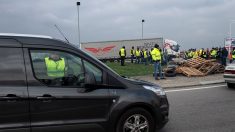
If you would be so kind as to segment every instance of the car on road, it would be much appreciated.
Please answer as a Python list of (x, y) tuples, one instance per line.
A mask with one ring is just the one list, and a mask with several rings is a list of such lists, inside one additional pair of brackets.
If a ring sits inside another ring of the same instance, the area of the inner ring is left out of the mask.
[(226, 67), (224, 73), (224, 79), (227, 84), (228, 87), (231, 88), (235, 87), (235, 63), (232, 63), (227, 66)]
[(160, 86), (148, 82), (121, 77), (117, 73), (95, 58), (87, 54), (69, 43), (46, 36), (18, 34), (0, 34), (0, 127), (0, 132), (136, 132), (153, 132), (157, 129), (162, 128), (168, 121), (169, 106), (166, 94)]

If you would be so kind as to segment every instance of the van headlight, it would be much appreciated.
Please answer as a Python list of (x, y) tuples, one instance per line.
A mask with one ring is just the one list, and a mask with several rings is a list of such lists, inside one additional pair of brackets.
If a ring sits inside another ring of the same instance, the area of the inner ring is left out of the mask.
[(148, 90), (152, 91), (158, 95), (162, 96), (166, 95), (165, 91), (160, 87), (151, 86), (143, 85), (144, 88)]

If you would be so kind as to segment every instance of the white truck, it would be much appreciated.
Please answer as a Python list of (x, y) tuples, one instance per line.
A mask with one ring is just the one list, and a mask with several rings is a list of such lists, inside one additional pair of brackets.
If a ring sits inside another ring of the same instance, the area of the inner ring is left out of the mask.
[(94, 56), (103, 61), (108, 61), (106, 60), (113, 61), (117, 60), (121, 57), (119, 57), (119, 52), (122, 46), (125, 46), (126, 51), (127, 55), (127, 58), (130, 58), (130, 51), (133, 45), (135, 50), (137, 49), (137, 46), (140, 50), (142, 49), (146, 49), (151, 50), (151, 48), (153, 48), (155, 44), (157, 44), (159, 45), (161, 49), (163, 49), (164, 41), (164, 39), (162, 38), (152, 38), (150, 39), (139, 39), (127, 40), (109, 41), (95, 42), (91, 42), (81, 43), (81, 49), (84, 51), (89, 53)]

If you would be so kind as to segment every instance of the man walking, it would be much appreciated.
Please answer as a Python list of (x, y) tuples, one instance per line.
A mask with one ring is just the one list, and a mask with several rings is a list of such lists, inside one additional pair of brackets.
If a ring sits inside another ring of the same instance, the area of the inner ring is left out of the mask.
[(120, 49), (119, 53), (121, 61), (121, 66), (125, 66), (124, 65), (126, 54), (125, 46), (124, 46)]

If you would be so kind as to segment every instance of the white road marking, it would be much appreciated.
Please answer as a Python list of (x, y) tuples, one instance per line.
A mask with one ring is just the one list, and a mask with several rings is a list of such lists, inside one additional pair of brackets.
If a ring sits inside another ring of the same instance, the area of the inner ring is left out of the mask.
[(187, 91), (197, 90), (204, 89), (211, 89), (212, 88), (223, 87), (227, 85), (217, 85), (215, 86), (209, 86), (205, 87), (191, 88), (183, 89), (169, 90), (165, 90), (166, 93), (174, 92)]

